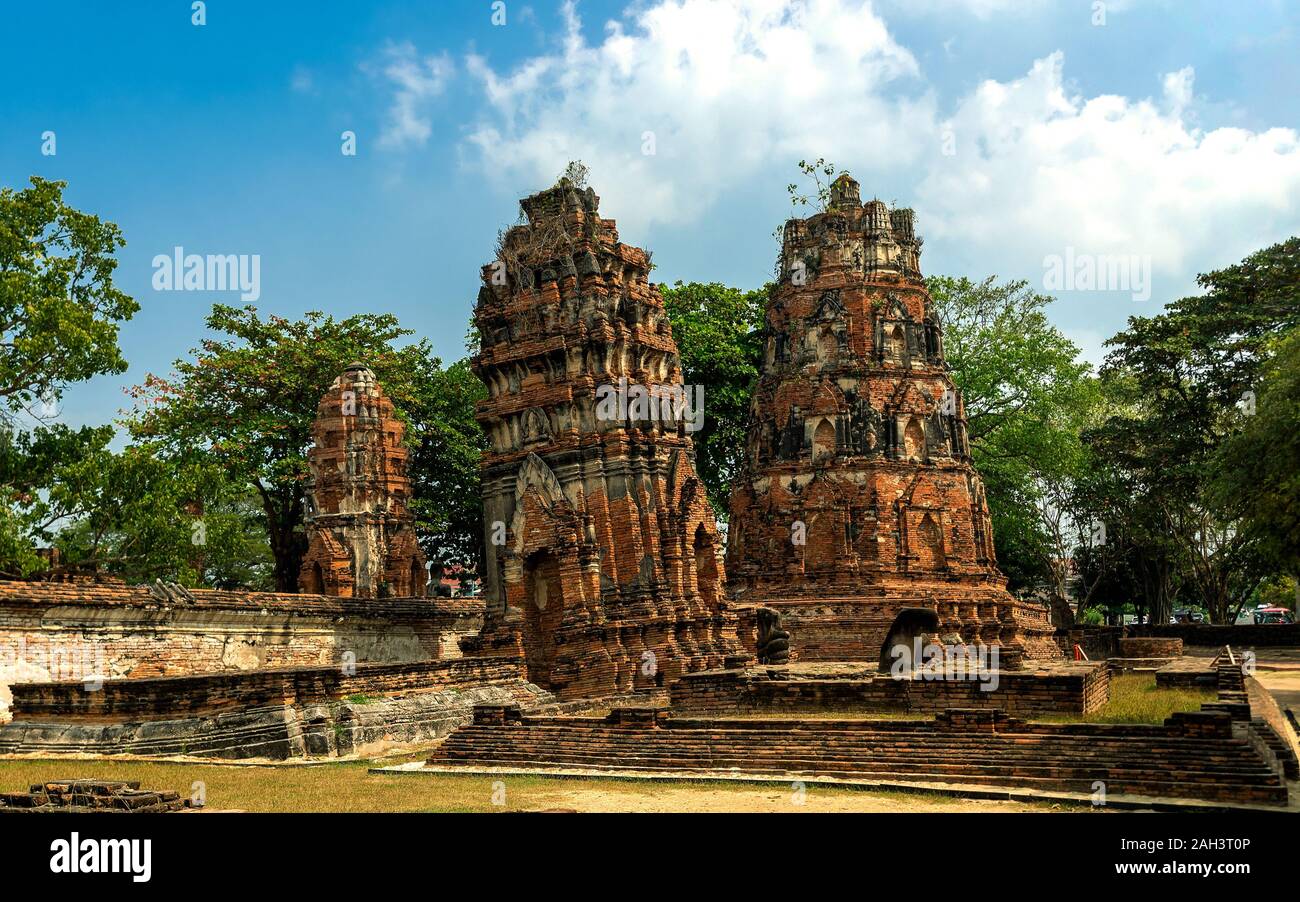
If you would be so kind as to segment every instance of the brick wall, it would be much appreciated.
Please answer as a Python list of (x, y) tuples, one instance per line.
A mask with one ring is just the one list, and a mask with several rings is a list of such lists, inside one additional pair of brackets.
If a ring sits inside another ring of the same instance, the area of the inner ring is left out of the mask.
[(350, 673), (336, 666), (110, 681), (91, 691), (82, 682), (54, 682), (13, 685), (13, 712), (15, 721), (79, 721), (168, 720), (222, 712), (233, 712), (278, 705), (314, 705), (359, 696), (384, 697), (520, 681), (521, 661), (500, 657), (396, 664), (362, 664)]
[(936, 712), (949, 708), (999, 708), (1012, 714), (1088, 713), (1104, 705), (1109, 697), (1109, 672), (1103, 664), (1059, 665), (1061, 672), (1048, 674), (1033, 672), (1001, 672), (996, 689), (985, 692), (975, 680), (898, 680), (888, 675), (837, 679), (786, 678), (781, 669), (755, 669), (688, 675), (670, 685), (672, 710), (693, 713), (724, 713), (728, 711), (777, 711), (797, 713), (840, 710)]
[(1118, 650), (1118, 657), (1127, 658), (1168, 658), (1183, 656), (1183, 639), (1175, 638), (1141, 637), (1125, 637), (1117, 640)]
[(0, 720), (7, 719), (10, 683), (95, 678), (135, 678), (337, 664), (345, 662), (411, 662), (460, 656), (457, 641), (478, 629), (482, 621), (481, 601), (473, 599), (351, 599), (320, 596), (194, 590), (172, 601), (154, 596), (147, 587), (112, 584), (0, 582)]

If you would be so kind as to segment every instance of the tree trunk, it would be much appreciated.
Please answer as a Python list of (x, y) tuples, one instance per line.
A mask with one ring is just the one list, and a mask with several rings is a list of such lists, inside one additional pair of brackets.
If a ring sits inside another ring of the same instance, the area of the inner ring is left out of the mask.
[(290, 499), (276, 496), (259, 483), (255, 483), (262, 502), (267, 521), (268, 538), (274, 561), (273, 574), (277, 593), (298, 593), (298, 578), (307, 547), (305, 532), (300, 530), (303, 514), (303, 501), (301, 495), (296, 494)]
[(273, 529), (271, 535), (271, 548), (275, 563), (274, 576), (276, 591), (283, 593), (298, 593), (298, 578), (306, 548), (305, 534), (291, 528), (287, 530), (281, 529)]

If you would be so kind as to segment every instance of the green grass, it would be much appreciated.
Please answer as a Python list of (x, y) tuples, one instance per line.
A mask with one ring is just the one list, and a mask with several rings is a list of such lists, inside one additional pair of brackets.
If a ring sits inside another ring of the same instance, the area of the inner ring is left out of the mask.
[(1215, 701), (1216, 694), (1212, 689), (1157, 688), (1154, 674), (1122, 674), (1111, 677), (1110, 686), (1110, 698), (1102, 708), (1085, 715), (1048, 715), (1032, 719), (1054, 722), (1112, 723), (1119, 724), (1161, 724), (1175, 712), (1198, 711), (1203, 703)]
[[(1156, 687), (1154, 674), (1123, 674), (1112, 677), (1110, 685), (1110, 700), (1100, 709), (1085, 715), (1071, 714), (1035, 715), (1021, 719), (1054, 722), (1161, 724), (1175, 712), (1199, 710), (1201, 705), (1216, 699), (1214, 690), (1166, 688)], [(930, 720), (935, 715), (920, 712), (874, 711), (858, 708), (836, 708), (810, 712), (722, 712), (712, 715), (680, 715), (742, 720)]]

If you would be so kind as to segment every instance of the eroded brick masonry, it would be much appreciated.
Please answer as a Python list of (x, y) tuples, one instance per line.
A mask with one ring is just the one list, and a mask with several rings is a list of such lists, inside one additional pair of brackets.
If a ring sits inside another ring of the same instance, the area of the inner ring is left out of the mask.
[[(503, 235), (497, 261), (484, 267), (474, 320), (483, 341), (473, 367), (490, 391), (477, 416), (491, 443), (482, 463), (486, 548), (484, 632), (466, 651), (524, 653), (531, 681), (564, 697), (600, 695), (665, 685), (683, 673), (721, 666), (740, 653), (735, 616), (726, 610), (719, 533), (697, 472), (685, 415), (648, 411), (636, 398), (639, 389), (659, 395), (681, 390), (679, 356), (659, 292), (648, 280), (650, 261), (646, 251), (621, 243), (613, 220), (600, 218), (596, 193), (567, 181), (520, 201), (526, 220)], [(621, 405), (611, 390), (632, 401)]]
[(314, 444), (308, 455), (310, 471), (306, 517), (308, 547), (299, 576), (302, 592), (361, 598), (425, 596), (427, 575), (425, 557), (418, 544), (407, 504), (410, 493), (403, 423), (395, 416), (392, 402), (385, 396), (373, 372), (362, 364), (353, 363), (335, 380), (322, 398), (312, 430)]
[(963, 399), (947, 374), (942, 329), (919, 269), (920, 244), (910, 209), (891, 209), (879, 200), (861, 203), (858, 183), (846, 175), (833, 182), (827, 210), (784, 226), (780, 281), (766, 312), (764, 355), (753, 401), (744, 470), (732, 490), (728, 562), (732, 594), (740, 605), (768, 605), (781, 613), (795, 655), (804, 660), (875, 660), (895, 616), (904, 607), (930, 608), (939, 614), (939, 635), (959, 634), (964, 641), (1002, 646), (1002, 666), (1013, 666), (1019, 657), (1059, 657), (1046, 610), (1011, 597), (996, 566), (991, 523), (981, 482), (971, 463)]

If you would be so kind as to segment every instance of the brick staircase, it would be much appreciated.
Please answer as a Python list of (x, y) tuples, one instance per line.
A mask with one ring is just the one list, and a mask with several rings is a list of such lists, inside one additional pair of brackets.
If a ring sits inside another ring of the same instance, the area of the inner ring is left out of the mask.
[(991, 710), (949, 710), (932, 720), (896, 721), (737, 720), (673, 718), (663, 709), (617, 709), (605, 718), (534, 718), (498, 705), (476, 709), (475, 722), (452, 733), (428, 763), (468, 767), (575, 768), (591, 771), (627, 771), (696, 774), (727, 772), (761, 775), (808, 776), (974, 784), (1091, 793), (1097, 781), (1104, 782), (1107, 794), (1286, 805), (1287, 788), (1276, 762), (1266, 759), (1244, 725), (1234, 725), (1226, 712), (1181, 714), (1163, 726), (1026, 723)]

